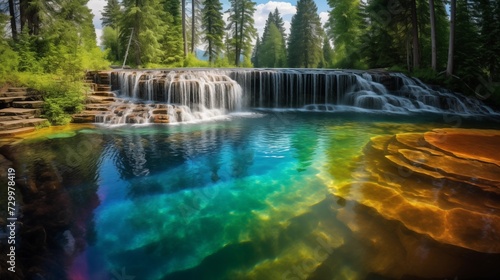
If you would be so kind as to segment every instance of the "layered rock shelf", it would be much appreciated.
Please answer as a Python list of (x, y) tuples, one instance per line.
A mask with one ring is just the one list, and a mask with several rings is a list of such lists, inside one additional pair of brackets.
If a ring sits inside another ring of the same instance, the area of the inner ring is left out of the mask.
[(47, 120), (40, 117), (42, 113), (44, 102), (39, 93), (23, 87), (10, 87), (4, 92), (0, 92), (0, 137), (13, 137), (17, 135), (34, 131), (37, 126), (43, 126), (48, 124)]
[(365, 148), (362, 159), (356, 168), (353, 182), (334, 189), (335, 194), (373, 209), (386, 219), (399, 221), (409, 230), (429, 237), (439, 242), (484, 253), (500, 253), (500, 153), (500, 130), (460, 129), (435, 129), (424, 133), (403, 133), (395, 135), (373, 137)]

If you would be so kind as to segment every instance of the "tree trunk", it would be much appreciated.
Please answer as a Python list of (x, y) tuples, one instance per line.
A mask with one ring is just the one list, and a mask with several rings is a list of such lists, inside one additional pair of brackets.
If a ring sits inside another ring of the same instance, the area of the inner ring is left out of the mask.
[(14, 0), (9, 0), (8, 2), (9, 6), (10, 20), (11, 24), (12, 38), (15, 40), (17, 40), (17, 26), (16, 21), (15, 6)]
[(411, 3), (411, 12), (412, 22), (413, 52), (413, 68), (414, 70), (419, 68), (420, 66), (420, 50), (419, 46), (418, 29), (418, 21), (416, 7), (416, 0), (412, 0)]
[(410, 39), (411, 38), (407, 37), (406, 42), (406, 61), (407, 71), (411, 71), (411, 58), (410, 51), (411, 53), (410, 46)]
[(239, 36), (240, 35), (237, 59), (238, 62), (236, 66), (240, 66), (240, 58), (242, 53), (243, 41), (244, 34), (243, 33), (244, 30), (245, 16), (246, 3), (245, 1), (241, 1), (241, 13), (240, 32)]
[(437, 57), (436, 36), (436, 32), (435, 15), (434, 0), (429, 0), (430, 15), (431, 33), (431, 53), (432, 51), (431, 58), (431, 66), (434, 71), (437, 71)]
[(195, 39), (195, 13), (195, 4), (196, 0), (192, 0), (192, 22), (191, 39), (191, 53), (195, 54), (194, 53)]
[(27, 21), (27, 12), (26, 10), (28, 5), (27, 0), (20, 0), (19, 3), (20, 24), (21, 32), (24, 30), (25, 25)]
[(451, 76), (453, 73), (453, 65), (454, 47), (455, 27), (456, 6), (456, 0), (451, 0), (450, 9), (450, 33), (449, 40), (448, 61), (447, 68), (446, 72), (447, 76)]
[(235, 28), (236, 32), (235, 33), (234, 43), (235, 49), (234, 47), (235, 55), (235, 66), (238, 66), (239, 60), (238, 48), (239, 44), (239, 33), (238, 22), (235, 23)]
[(182, 0), (182, 29), (183, 37), (184, 57), (186, 57), (188, 52), (187, 40), (186, 27), (186, 0)]
[[(140, 28), (140, 20), (139, 15), (137, 12), (135, 15), (135, 27), (131, 32), (131, 39), (134, 35), (135, 37), (135, 47), (134, 46), (135, 54), (135, 59), (136, 65), (138, 68), (141, 64), (141, 53), (139, 40)], [(135, 4), (138, 9), (140, 6), (139, 0), (136, 0)]]

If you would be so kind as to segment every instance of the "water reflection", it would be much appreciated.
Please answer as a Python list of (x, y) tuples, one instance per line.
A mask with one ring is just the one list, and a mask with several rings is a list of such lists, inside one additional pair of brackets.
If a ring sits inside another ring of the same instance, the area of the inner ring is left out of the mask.
[(298, 166), (297, 171), (301, 172), (306, 170), (312, 163), (318, 143), (318, 138), (317, 134), (315, 130), (310, 128), (303, 128), (295, 131), (291, 136), (291, 145), (294, 149), (294, 156), (298, 161)]
[[(20, 220), (17, 235), (17, 250), (16, 275), (9, 275), (7, 279), (36, 279), (42, 275), (47, 279), (66, 279), (67, 267), (95, 238), (93, 223), (94, 210), (100, 203), (97, 195), (98, 181), (97, 171), (100, 163), (103, 139), (97, 135), (92, 136), (79, 134), (70, 139), (58, 138), (46, 140), (36, 139), (12, 146), (2, 147), (2, 153), (13, 159), (17, 178), (17, 189), (22, 192), (22, 204)], [(21, 194), (19, 193), (17, 202), (21, 205)]]
[[(197, 125), (126, 127), (79, 132), (70, 138), (23, 144), (12, 148), (13, 153), (24, 156), (15, 163), (27, 178), (25, 187), (29, 192), (26, 211), (25, 254), (35, 254), (27, 265), (50, 270), (50, 276), (75, 279), (109, 279), (125, 268), (128, 275), (143, 279), (323, 279), (440, 278), (488, 276), (498, 273), (499, 254), (487, 254), (441, 240), (428, 232), (415, 230), (414, 224), (431, 231), (436, 227), (432, 221), (441, 217), (424, 209), (474, 206), (476, 210), (498, 204), (498, 199), (449, 184), (428, 185), (422, 177), (411, 178), (402, 176), (390, 157), (376, 155), (378, 147), (392, 152), (392, 143), (381, 145), (374, 137), (387, 141), (396, 133), (429, 131), (430, 125), (344, 120), (312, 115), (293, 117), (293, 125), (272, 125), (273, 114), (261, 118), (249, 119), (241, 118)], [(452, 226), (469, 233), (467, 226), (473, 221), (455, 219)], [(485, 221), (479, 229), (486, 233), (498, 223)], [(54, 266), (58, 262), (72, 267), (66, 276), (63, 268)], [(426, 205), (422, 205), (422, 196), (433, 199)], [(74, 247), (70, 245), (68, 231), (75, 240)]]

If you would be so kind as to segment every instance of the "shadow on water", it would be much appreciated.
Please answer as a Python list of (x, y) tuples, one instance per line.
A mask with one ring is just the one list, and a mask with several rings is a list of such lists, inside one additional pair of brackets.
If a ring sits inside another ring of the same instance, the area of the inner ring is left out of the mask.
[(303, 128), (303, 129), (296, 131), (291, 137), (291, 144), (295, 151), (294, 156), (298, 161), (299, 167), (298, 165), (297, 171), (301, 172), (304, 171), (313, 163), (312, 160), (314, 158), (318, 143), (318, 138), (314, 129)]

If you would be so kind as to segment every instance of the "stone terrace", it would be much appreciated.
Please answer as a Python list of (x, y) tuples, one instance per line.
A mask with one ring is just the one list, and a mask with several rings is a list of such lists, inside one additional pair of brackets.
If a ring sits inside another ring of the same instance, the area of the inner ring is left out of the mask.
[(31, 132), (35, 130), (37, 126), (46, 124), (49, 120), (39, 117), (42, 114), (44, 102), (39, 94), (27, 88), (11, 87), (3, 91), (0, 91), (0, 137), (10, 137), (25, 133)]

